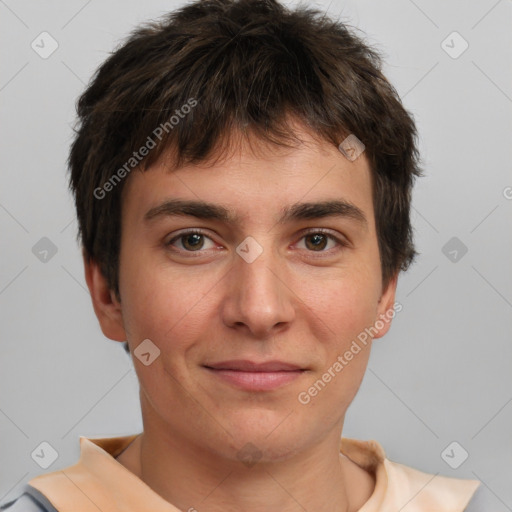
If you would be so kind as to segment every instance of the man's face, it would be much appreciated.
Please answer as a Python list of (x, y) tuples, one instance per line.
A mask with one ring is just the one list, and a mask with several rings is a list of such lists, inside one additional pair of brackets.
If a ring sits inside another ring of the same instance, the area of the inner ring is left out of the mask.
[[(210, 167), (191, 165), (170, 172), (163, 158), (144, 173), (133, 173), (124, 189), (119, 278), (123, 329), (132, 352), (146, 339), (161, 351), (148, 366), (133, 357), (140, 384), (145, 429), (154, 428), (232, 459), (246, 443), (253, 443), (265, 458), (286, 457), (342, 429), (345, 412), (358, 389), (367, 365), (370, 343), (357, 342), (360, 349), (357, 353), (352, 342), (393, 306), (395, 282), (383, 291), (373, 206), (370, 171), (364, 154), (352, 162), (333, 146), (318, 143), (301, 131), (308, 144), (294, 149), (270, 147), (255, 154), (247, 147)], [(210, 204), (234, 218), (225, 219), (212, 210), (187, 208), (187, 215), (177, 214), (176, 200)], [(340, 202), (328, 216), (313, 205), (335, 201)], [(353, 347), (351, 361), (343, 355)], [(388, 330), (387, 322), (376, 337)]]

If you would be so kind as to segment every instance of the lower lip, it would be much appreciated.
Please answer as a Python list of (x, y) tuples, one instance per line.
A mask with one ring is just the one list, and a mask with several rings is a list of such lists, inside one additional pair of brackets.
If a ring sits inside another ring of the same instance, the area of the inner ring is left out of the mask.
[(245, 390), (256, 391), (264, 391), (276, 389), (300, 377), (303, 372), (302, 370), (290, 371), (262, 372), (252, 372), (229, 370), (221, 370), (206, 368), (225, 381)]

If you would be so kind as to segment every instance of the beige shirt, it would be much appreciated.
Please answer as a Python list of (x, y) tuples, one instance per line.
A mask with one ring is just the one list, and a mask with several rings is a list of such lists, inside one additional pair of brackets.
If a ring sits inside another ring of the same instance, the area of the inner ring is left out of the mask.
[[(115, 458), (140, 434), (121, 437), (94, 439), (80, 436), (81, 455), (78, 463), (61, 470), (37, 476), (27, 483), (43, 493), (59, 512), (95, 512), (99, 510), (113, 512), (181, 512), (165, 500)], [(358, 512), (445, 512), (462, 512), (480, 483), (476, 480), (467, 480), (428, 474), (387, 459), (379, 442), (341, 438), (340, 452), (374, 476), (376, 484), (371, 496)]]

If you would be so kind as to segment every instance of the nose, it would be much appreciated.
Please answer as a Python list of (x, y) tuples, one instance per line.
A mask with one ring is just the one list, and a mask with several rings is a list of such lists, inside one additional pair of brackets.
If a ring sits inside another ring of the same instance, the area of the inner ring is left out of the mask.
[(264, 249), (262, 253), (253, 261), (245, 259), (237, 254), (234, 255), (233, 267), (227, 277), (227, 285), (221, 311), (224, 324), (231, 328), (235, 328), (256, 339), (265, 339), (287, 328), (295, 317), (294, 301), (296, 296), (286, 283), (288, 271), (284, 262), (280, 260), (281, 256), (268, 249)]

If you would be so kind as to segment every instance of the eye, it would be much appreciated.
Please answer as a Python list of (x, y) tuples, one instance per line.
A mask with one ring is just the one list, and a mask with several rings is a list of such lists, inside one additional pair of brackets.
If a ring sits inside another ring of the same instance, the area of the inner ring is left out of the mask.
[(328, 245), (330, 241), (335, 243), (338, 247), (346, 247), (348, 244), (341, 239), (326, 231), (317, 229), (304, 234), (301, 240), (305, 240), (305, 248), (314, 252), (330, 252), (332, 248), (325, 250)]
[[(212, 239), (204, 234), (202, 231), (196, 229), (180, 233), (179, 235), (175, 236), (164, 245), (176, 247), (175, 241), (179, 243), (177, 249), (187, 252), (199, 252), (203, 249), (211, 249), (215, 247)], [(205, 247), (205, 240), (209, 240), (211, 243), (210, 247)]]
[[(198, 253), (203, 252), (209, 249), (215, 249), (215, 242), (201, 230), (196, 229), (182, 232), (175, 236), (165, 243), (166, 246), (174, 248), (179, 252)], [(327, 253), (327, 252), (336, 251), (336, 246), (339, 248), (348, 246), (347, 242), (325, 230), (317, 229), (306, 233), (299, 239), (305, 241), (304, 246), (299, 248), (304, 248), (310, 252)], [(328, 247), (331, 242), (331, 248)]]

